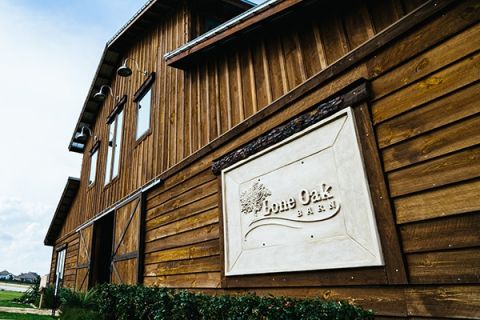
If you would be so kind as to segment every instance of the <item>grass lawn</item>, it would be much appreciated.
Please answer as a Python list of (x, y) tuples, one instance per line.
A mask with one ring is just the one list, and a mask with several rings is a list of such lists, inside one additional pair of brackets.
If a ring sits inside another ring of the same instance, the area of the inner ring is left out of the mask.
[(23, 293), (19, 292), (7, 291), (0, 291), (0, 307), (13, 307), (28, 308), (32, 308), (30, 305), (15, 303), (12, 302), (13, 299), (20, 297)]
[(44, 320), (58, 319), (59, 318), (54, 318), (50, 316), (40, 315), (22, 314), (10, 313), (0, 312), (0, 319), (17, 320)]

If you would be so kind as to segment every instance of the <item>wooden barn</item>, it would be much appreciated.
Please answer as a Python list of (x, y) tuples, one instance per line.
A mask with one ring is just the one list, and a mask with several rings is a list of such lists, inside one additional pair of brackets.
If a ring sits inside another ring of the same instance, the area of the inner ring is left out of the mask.
[(105, 282), (184, 288), (213, 294), (252, 292), (259, 294), (344, 299), (374, 310), (378, 317), (389, 319), (480, 318), (480, 0), (269, 0), (257, 5), (239, 0), (151, 0), (107, 43), (68, 148), (83, 155), (80, 179), (69, 178), (44, 241), (52, 250), (50, 282), (81, 291)]

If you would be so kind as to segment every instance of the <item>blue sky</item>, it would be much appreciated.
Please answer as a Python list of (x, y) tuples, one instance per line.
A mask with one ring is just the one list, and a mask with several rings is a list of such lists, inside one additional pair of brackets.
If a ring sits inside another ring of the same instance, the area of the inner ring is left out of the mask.
[(13, 273), (32, 271), (44, 274), (49, 270), (51, 248), (43, 246), (43, 239), (68, 176), (79, 176), (81, 160), (79, 155), (66, 151), (69, 141), (105, 44), (145, 2), (141, 0), (0, 0), (0, 80), (0, 151), (0, 243), (0, 271), (6, 269)]
[(43, 246), (43, 239), (68, 176), (79, 176), (81, 156), (67, 151), (69, 141), (105, 44), (109, 39), (142, 5), (144, 1), (134, 0), (0, 0), (0, 69), (2, 73), (0, 80), (0, 94), (2, 98), (0, 105), (0, 222), (0, 270), (6, 269), (16, 274), (28, 271), (35, 271), (42, 274), (48, 272), (51, 248)]
[(119, 29), (145, 2), (141, 0), (118, 0), (114, 1), (110, 0), (44, 0), (40, 1), (36, 0), (18, 0), (14, 2), (16, 6), (32, 12), (35, 12), (40, 15), (46, 14), (50, 17), (56, 20), (67, 20), (71, 22), (73, 27), (81, 27), (87, 25), (94, 27), (99, 28), (99, 32), (102, 32), (108, 36), (115, 30)]

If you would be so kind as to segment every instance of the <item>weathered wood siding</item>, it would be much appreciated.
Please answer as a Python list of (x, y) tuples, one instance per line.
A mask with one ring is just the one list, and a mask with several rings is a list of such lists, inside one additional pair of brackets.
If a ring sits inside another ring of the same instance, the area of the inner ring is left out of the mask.
[(62, 247), (60, 246), (66, 245), (66, 252), (63, 285), (65, 287), (74, 289), (76, 280), (77, 270), (77, 263), (79, 244), (79, 238), (78, 234), (74, 233), (58, 242), (54, 248), (53, 247), (51, 266), (49, 277), (51, 285), (55, 283), (55, 275), (57, 260), (57, 254), (56, 249)]
[(358, 1), (351, 2), (351, 12), (335, 7), (327, 8), (319, 15), (307, 17), (304, 23), (295, 28), (275, 30), (264, 37), (220, 53), (186, 71), (167, 67), (163, 58), (163, 54), (178, 47), (189, 39), (191, 14), (187, 7), (165, 18), (152, 30), (144, 33), (123, 57), (134, 57), (145, 70), (157, 72), (153, 89), (152, 132), (138, 144), (135, 140), (135, 104), (132, 100), (135, 93), (146, 78), (136, 71), (130, 78), (115, 77), (111, 84), (115, 94), (129, 96), (124, 111), (124, 128), (122, 137), (120, 171), (118, 178), (106, 186), (104, 182), (108, 135), (107, 117), (114, 107), (114, 102), (110, 97), (105, 101), (92, 133), (102, 141), (99, 151), (96, 182), (93, 187), (88, 187), (89, 151), (93, 144), (92, 138), (87, 145), (83, 160), (79, 193), (60, 236), (67, 235), (79, 225), (143, 185), (148, 181), (170, 168), (303, 82), (413, 9), (409, 2), (372, 0), (367, 3)]
[[(145, 262), (145, 284), (196, 289), (206, 292), (255, 292), (265, 294), (346, 299), (373, 309), (381, 316), (407, 317), (478, 318), (480, 309), (480, 249), (479, 219), (480, 203), (478, 199), (479, 181), (480, 104), (478, 100), (480, 73), (480, 46), (479, 3), (466, 0), (384, 49), (331, 82), (267, 119), (254, 129), (238, 137), (166, 180), (165, 184), (147, 194)], [(371, 286), (353, 286), (355, 270), (342, 270), (333, 275), (332, 280), (316, 286), (314, 273), (302, 278), (292, 274), (259, 277), (250, 282), (226, 283), (222, 275), (223, 268), (220, 184), (209, 168), (213, 160), (251, 140), (332, 94), (354, 79), (361, 77), (371, 79), (372, 97), (370, 113), (399, 232), (408, 278), (405, 285)]]
[(376, 78), (372, 83), (374, 98), (372, 105), (372, 115), (377, 133), (378, 144), (383, 156), (384, 167), (396, 213), (396, 220), (400, 230), (411, 283), (420, 284), (443, 283), (478, 283), (480, 279), (480, 236), (478, 225), (480, 202), (478, 197), (480, 169), (480, 103), (478, 99), (480, 72), (480, 26), (478, 23), (428, 49), (407, 62)]
[(141, 200), (139, 196), (123, 206), (115, 213), (114, 221), (113, 250), (113, 258), (111, 280), (112, 283), (121, 284), (136, 284), (138, 280), (138, 256), (139, 246), (141, 217)]
[[(345, 299), (375, 310), (378, 315), (389, 317), (479, 318), (480, 310), (480, 237), (478, 231), (480, 224), (479, 180), (480, 104), (478, 100), (480, 73), (479, 49), (480, 29), (480, 2), (473, 0), (457, 2), (443, 12), (303, 97), (285, 106), (252, 129), (243, 133), (166, 179), (163, 184), (149, 191), (146, 196), (144, 284), (193, 289), (214, 293), (255, 291), (259, 294)], [(368, 109), (376, 140), (375, 150), (379, 153), (401, 244), (407, 278), (403, 284), (380, 285), (372, 279), (368, 286), (355, 283), (356, 270), (343, 270), (333, 274), (331, 281), (322, 283), (290, 274), (263, 277), (254, 282), (237, 284), (227, 283), (222, 275), (223, 268), (220, 184), (210, 169), (213, 160), (239, 147), (330, 96), (360, 77), (371, 82), (372, 98)], [(209, 61), (185, 71), (165, 67), (163, 53), (176, 47), (187, 39), (182, 19), (189, 19), (185, 12), (160, 23), (158, 28), (148, 34), (126, 55), (140, 59), (158, 74), (155, 84), (152, 134), (137, 145), (134, 140), (134, 105), (130, 99), (143, 80), (140, 73), (127, 80), (116, 78), (112, 84), (115, 92), (129, 94), (129, 99), (125, 108), (125, 127), (122, 146), (122, 163), (118, 180), (103, 188), (106, 142), (100, 148), (97, 182), (90, 190), (86, 185), (88, 170), (88, 153), (84, 158), (80, 191), (62, 232), (61, 243), (78, 225), (184, 159), (322, 70), (418, 6), (422, 1), (353, 1), (351, 13), (333, 9), (289, 30), (282, 30), (263, 39), (253, 39), (248, 45), (213, 55)], [(104, 120), (114, 106), (108, 99), (93, 131), (103, 142), (107, 140), (107, 128)]]
[(90, 274), (91, 255), (92, 249), (93, 227), (94, 226), (90, 226), (81, 230), (78, 234), (79, 240), (78, 254), (77, 263), (77, 273), (75, 281), (75, 290), (84, 291), (88, 289), (89, 278)]

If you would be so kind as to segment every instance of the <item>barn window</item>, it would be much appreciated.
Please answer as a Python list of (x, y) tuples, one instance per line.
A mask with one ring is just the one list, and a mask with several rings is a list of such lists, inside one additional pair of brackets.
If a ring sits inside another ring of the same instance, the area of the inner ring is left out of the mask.
[(95, 182), (96, 178), (97, 164), (98, 156), (98, 152), (99, 142), (97, 142), (93, 147), (91, 151), (90, 152), (90, 159), (89, 178), (89, 186), (93, 185)]
[(151, 112), (152, 104), (152, 86), (155, 79), (155, 72), (152, 72), (140, 87), (135, 94), (133, 100), (136, 104), (136, 140), (140, 141), (150, 133)]
[(139, 140), (150, 128), (150, 121), (151, 99), (151, 87), (137, 103), (137, 118), (136, 135), (136, 139)]
[(123, 127), (123, 120), (124, 116), (123, 111), (123, 106), (126, 101), (126, 97), (124, 96), (114, 109), (110, 115), (107, 119), (107, 124), (109, 128), (109, 133), (107, 149), (106, 171), (105, 174), (105, 184), (107, 184), (117, 177), (119, 173), (120, 160), (121, 152), (121, 146)]
[(55, 276), (55, 295), (56, 295), (63, 282), (64, 276), (65, 261), (66, 251), (66, 247), (63, 247), (61, 250), (57, 251), (57, 258)]

